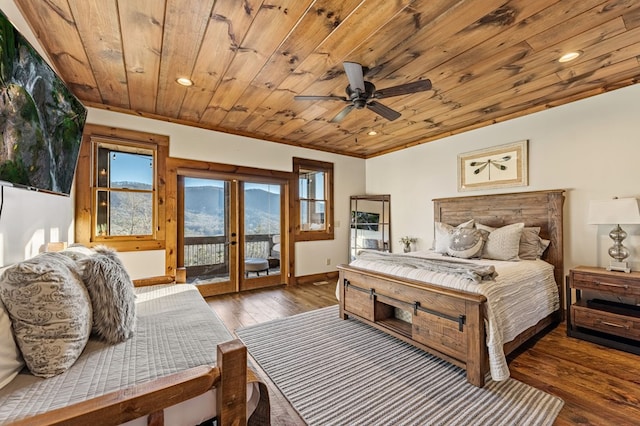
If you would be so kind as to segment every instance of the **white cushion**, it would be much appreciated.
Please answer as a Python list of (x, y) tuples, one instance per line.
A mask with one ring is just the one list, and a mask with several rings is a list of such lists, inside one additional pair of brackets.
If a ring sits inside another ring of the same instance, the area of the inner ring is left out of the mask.
[(0, 389), (12, 381), (24, 366), (24, 362), (18, 347), (13, 336), (11, 322), (10, 318), (2, 302), (0, 300)]

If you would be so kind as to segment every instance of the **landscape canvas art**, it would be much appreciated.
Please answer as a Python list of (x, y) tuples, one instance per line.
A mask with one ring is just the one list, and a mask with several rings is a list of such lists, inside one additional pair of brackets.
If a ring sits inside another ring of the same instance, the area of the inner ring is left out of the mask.
[(458, 155), (458, 191), (465, 191), (516, 186), (526, 186), (528, 182), (527, 159), (527, 140), (493, 147), (465, 153)]
[(0, 180), (5, 184), (68, 195), (72, 185), (87, 111), (42, 57), (14, 27), (4, 14), (0, 13)]

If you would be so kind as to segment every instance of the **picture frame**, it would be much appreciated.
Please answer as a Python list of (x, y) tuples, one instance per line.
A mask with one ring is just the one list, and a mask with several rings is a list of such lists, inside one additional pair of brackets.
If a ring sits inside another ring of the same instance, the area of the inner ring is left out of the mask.
[(458, 192), (467, 191), (528, 185), (528, 139), (511, 143), (464, 153), (458, 155)]

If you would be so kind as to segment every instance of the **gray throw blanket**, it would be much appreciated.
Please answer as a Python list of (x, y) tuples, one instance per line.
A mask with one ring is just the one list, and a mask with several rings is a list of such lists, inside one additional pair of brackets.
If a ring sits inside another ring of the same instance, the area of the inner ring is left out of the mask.
[(454, 274), (478, 283), (484, 280), (492, 280), (498, 275), (493, 265), (482, 265), (458, 260), (448, 259), (439, 259), (425, 258), (408, 255), (404, 255), (373, 251), (362, 251), (358, 253), (357, 259), (380, 262), (390, 264), (402, 266), (410, 268), (430, 270), (430, 271)]

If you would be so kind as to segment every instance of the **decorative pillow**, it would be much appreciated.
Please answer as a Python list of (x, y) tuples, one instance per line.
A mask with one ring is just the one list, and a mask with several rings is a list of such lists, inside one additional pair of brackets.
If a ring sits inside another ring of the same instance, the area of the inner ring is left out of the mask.
[(474, 220), (472, 219), (468, 221), (460, 224), (456, 228), (448, 224), (440, 222), (435, 222), (434, 231), (434, 243), (433, 247), (435, 252), (442, 253), (447, 253), (450, 245), (451, 245), (451, 237), (453, 233), (456, 229), (468, 229), (473, 228), (474, 224)]
[(475, 257), (479, 257), (482, 253), (485, 240), (486, 231), (483, 231), (476, 229), (461, 228), (454, 231), (451, 237), (451, 244), (447, 252), (450, 256), (467, 259)]
[(544, 252), (548, 247), (550, 243), (550, 240), (540, 238), (539, 241), (539, 250), (537, 258), (541, 258)]
[(524, 227), (522, 233), (520, 240), (518, 257), (523, 260), (534, 260), (539, 257), (540, 245), (540, 236), (539, 238), (540, 227)]
[(24, 366), (24, 362), (13, 336), (10, 318), (3, 303), (0, 300), (0, 389), (12, 381)]
[(42, 377), (52, 377), (65, 371), (73, 365), (82, 352), (90, 335), (92, 322), (91, 305), (87, 291), (81, 279), (74, 261), (68, 257), (59, 253), (43, 253), (32, 258), (16, 264), (8, 268), (0, 279), (0, 296), (11, 318), (14, 335), (26, 364), (32, 374)]
[(79, 260), (78, 264), (83, 270), (83, 279), (89, 293), (93, 309), (93, 332), (100, 338), (109, 343), (117, 343), (125, 341), (132, 336), (135, 326), (135, 299), (134, 286), (130, 277), (118, 257), (116, 252), (103, 246), (95, 247), (96, 254)]
[(79, 244), (72, 244), (63, 250), (58, 252), (65, 255), (76, 261), (85, 258), (94, 254), (95, 252), (91, 249), (83, 245)]
[(508, 225), (496, 229), (480, 224), (476, 224), (476, 228), (482, 230), (489, 231), (482, 255), (483, 258), (508, 261), (515, 260), (519, 260), (518, 255), (521, 235), (524, 227), (524, 223), (517, 223)]

